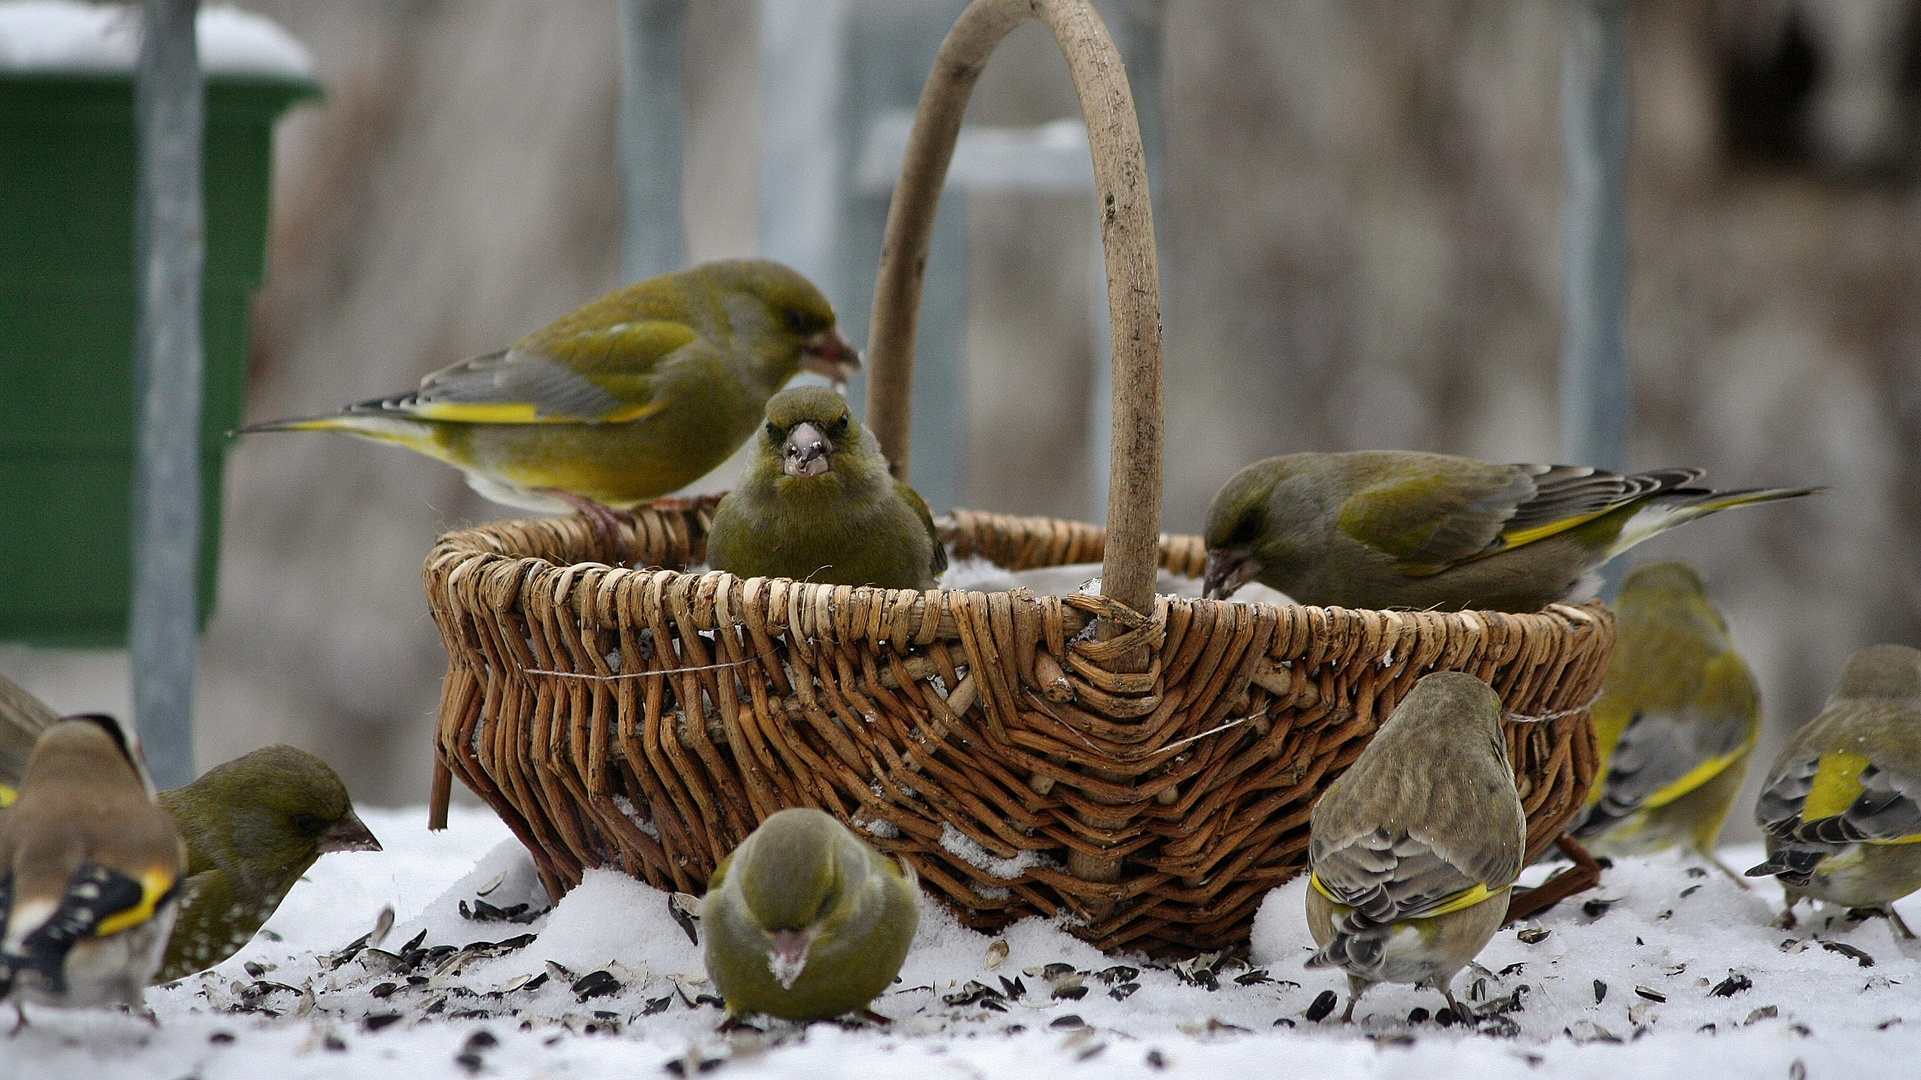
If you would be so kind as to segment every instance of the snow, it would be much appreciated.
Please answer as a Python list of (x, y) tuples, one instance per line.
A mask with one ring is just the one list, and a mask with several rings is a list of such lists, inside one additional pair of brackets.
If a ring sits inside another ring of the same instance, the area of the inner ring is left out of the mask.
[[(80, 3), (73, 0), (15, 0), (0, 3), (0, 72), (129, 72), (135, 67), (139, 46), (139, 15), (134, 7)], [(313, 59), (306, 48), (272, 20), (257, 14), (225, 6), (201, 8), (196, 20), (200, 64), (206, 75), (306, 79), (314, 75)]]
[[(995, 936), (971, 932), (930, 902), (898, 987), (874, 1004), (891, 1026), (794, 1025), (763, 1020), (724, 1036), (699, 955), (662, 891), (598, 870), (550, 912), (527, 855), (488, 811), (456, 809), (447, 833), (428, 834), (423, 809), (362, 811), (386, 851), (325, 856), (292, 892), (263, 935), (219, 969), (147, 992), (158, 1026), (121, 1014), (30, 1009), (30, 1025), (0, 1049), (0, 1078), (253, 1078), (350, 1077), (464, 1080), (471, 1076), (667, 1076), (666, 1065), (740, 1078), (929, 1074), (960, 1077), (1216, 1077), (1232, 1071), (1330, 1078), (1426, 1076), (1635, 1078), (1672, 1075), (1786, 1077), (1797, 1060), (1809, 1077), (1893, 1076), (1921, 1049), (1921, 946), (1896, 944), (1884, 921), (1804, 908), (1798, 930), (1773, 929), (1780, 889), (1764, 882), (1751, 893), (1679, 856), (1619, 860), (1597, 890), (1563, 903), (1529, 925), (1531, 945), (1514, 928), (1499, 933), (1456, 989), (1487, 1015), (1472, 1030), (1408, 1021), (1412, 1009), (1435, 1010), (1439, 995), (1396, 985), (1370, 990), (1350, 1027), (1302, 1016), (1323, 991), (1346, 992), (1340, 973), (1301, 968), (1309, 949), (1299, 880), (1270, 894), (1256, 923), (1250, 959), (1158, 966), (1139, 956), (1104, 956), (1048, 921), (1030, 918)], [(391, 904), (397, 919), (378, 950), (344, 951)], [(1738, 867), (1760, 854), (1739, 848), (1723, 853)]]
[[(939, 582), (943, 589), (988, 592), (1027, 588), (1039, 595), (1063, 596), (1078, 593), (1099, 593), (1102, 563), (1089, 563), (1008, 571), (978, 555), (952, 561)], [(1157, 571), (1156, 591), (1159, 595), (1199, 599), (1203, 584), (1200, 579), (1177, 575), (1162, 569)], [(1236, 602), (1284, 605), (1293, 603), (1286, 595), (1257, 582), (1249, 582), (1232, 596)]]

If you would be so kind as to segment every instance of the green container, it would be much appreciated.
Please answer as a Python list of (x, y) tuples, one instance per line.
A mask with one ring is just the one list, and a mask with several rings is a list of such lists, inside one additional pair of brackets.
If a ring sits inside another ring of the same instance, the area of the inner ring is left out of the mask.
[[(130, 74), (0, 74), (0, 639), (63, 647), (117, 647), (125, 645), (131, 590), (130, 524), (134, 434), (133, 344), (137, 317), (132, 265), (136, 154)], [(273, 125), (290, 104), (320, 95), (319, 85), (303, 79), (207, 77), (204, 192), (207, 242), (202, 323), (205, 357), (202, 469), (203, 518), (198, 588), (202, 625), (215, 601), (223, 464), (230, 431), (242, 422), (252, 297), (264, 282)]]

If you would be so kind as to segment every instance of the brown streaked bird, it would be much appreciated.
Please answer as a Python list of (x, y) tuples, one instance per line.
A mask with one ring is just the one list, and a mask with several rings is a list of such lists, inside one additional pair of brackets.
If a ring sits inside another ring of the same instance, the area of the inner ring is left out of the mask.
[(58, 715), (32, 695), (5, 677), (0, 675), (0, 809), (8, 807), (18, 795), (17, 787), (40, 734), (61, 719)]
[(177, 896), (185, 848), (171, 819), (158, 805), (131, 733), (112, 717), (90, 714), (60, 720), (39, 735), (15, 801), (0, 817), (0, 1000), (85, 1008), (118, 1004), (142, 1011), (144, 990), (159, 966), (177, 910)]
[(1602, 563), (1664, 530), (1728, 507), (1808, 495), (1821, 488), (1716, 491), (1694, 485), (1704, 473), (1695, 469), (1665, 469), (1625, 476), (1584, 466), (1491, 463), (1463, 457), (1402, 451), (1356, 451), (1341, 453), (1296, 453), (1251, 464), (1229, 479), (1214, 498), (1207, 517), (1205, 595), (1223, 599), (1255, 579), (1303, 604), (1364, 609), (1481, 609), (1532, 613), (1553, 602), (1593, 595)]
[(1412, 983), (1441, 991), (1456, 1019), (1468, 1016), (1452, 995), (1451, 978), (1477, 955), (1505, 919), (1511, 888), (1522, 868), (1527, 826), (1507, 756), (1499, 698), (1485, 682), (1461, 672), (1438, 672), (1421, 678), (1346, 772), (1324, 792), (1311, 813), (1306, 921), (1319, 948), (1306, 967), (1339, 967), (1348, 973), (1350, 993), (1342, 1022), (1348, 1022), (1364, 990), (1378, 982)]

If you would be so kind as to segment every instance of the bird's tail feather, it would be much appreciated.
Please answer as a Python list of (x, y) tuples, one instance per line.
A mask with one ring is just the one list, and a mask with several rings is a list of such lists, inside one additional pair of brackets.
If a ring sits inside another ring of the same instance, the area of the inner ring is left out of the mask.
[(1607, 557), (1612, 558), (1646, 539), (1686, 522), (1732, 507), (1799, 497), (1824, 492), (1825, 486), (1795, 489), (1761, 488), (1721, 491), (1713, 491), (1701, 488), (1675, 488), (1646, 500), (1623, 526)]
[(1797, 846), (1783, 845), (1772, 853), (1765, 862), (1745, 871), (1745, 876), (1752, 877), (1775, 876), (1790, 887), (1804, 887), (1809, 883), (1816, 868), (1823, 859), (1827, 857), (1828, 852)]
[(435, 439), (435, 429), (432, 424), (407, 417), (370, 411), (350, 411), (328, 416), (270, 421), (246, 426), (232, 433), (238, 435), (290, 431), (334, 431), (355, 435), (372, 440), (395, 444), (438, 458), (446, 456)]

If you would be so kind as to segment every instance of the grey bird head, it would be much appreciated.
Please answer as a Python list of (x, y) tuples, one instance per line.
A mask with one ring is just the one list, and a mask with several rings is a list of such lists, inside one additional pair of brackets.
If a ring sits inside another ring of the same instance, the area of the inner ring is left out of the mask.
[(1862, 648), (1850, 656), (1834, 694), (1836, 698), (1871, 698), (1901, 700), (1921, 698), (1921, 651), (1901, 645), (1882, 644)]

